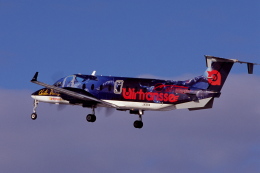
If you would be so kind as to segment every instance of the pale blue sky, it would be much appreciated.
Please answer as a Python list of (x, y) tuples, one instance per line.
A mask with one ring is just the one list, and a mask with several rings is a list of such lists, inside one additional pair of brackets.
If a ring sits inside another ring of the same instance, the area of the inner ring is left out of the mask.
[(259, 106), (260, 66), (255, 67), (255, 75), (247, 75), (246, 65), (235, 64), (219, 98), (215, 100), (213, 109), (198, 111), (179, 110), (164, 112), (145, 112), (143, 129), (135, 129), (132, 124), (138, 117), (127, 112), (116, 111), (110, 116), (105, 116), (105, 112), (97, 110), (97, 120), (94, 124), (86, 122), (85, 117), (92, 110), (76, 106), (68, 106), (59, 112), (56, 105), (40, 103), (37, 110), (38, 118), (35, 122), (30, 119), (33, 106), (30, 94), (41, 87), (29, 82), (35, 72), (40, 71), (39, 80), (51, 84), (60, 77), (76, 73), (90, 74), (95, 69), (97, 74), (134, 77), (142, 75), (174, 79), (183, 76), (194, 76), (202, 74), (205, 70), (205, 54), (259, 63), (260, 27), (260, 0), (201, 0), (193, 1), (183, 0), (179, 1), (173, 0), (102, 0), (62, 0), (0, 0), (0, 71), (1, 77), (0, 91), (0, 172), (11, 173), (15, 172), (24, 173), (36, 172), (40, 173), (53, 172), (130, 173), (134, 172), (151, 173), (165, 172), (188, 173), (231, 173), (260, 172), (260, 111)]

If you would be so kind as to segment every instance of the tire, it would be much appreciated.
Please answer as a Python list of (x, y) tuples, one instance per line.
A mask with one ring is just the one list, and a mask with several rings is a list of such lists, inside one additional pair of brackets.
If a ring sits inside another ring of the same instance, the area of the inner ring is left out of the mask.
[(93, 114), (89, 114), (86, 116), (86, 120), (89, 122), (95, 122), (96, 120), (96, 116)]
[(143, 126), (143, 122), (138, 120), (136, 120), (133, 125), (134, 125), (135, 128), (137, 128), (141, 129)]
[(90, 122), (95, 122), (96, 121), (96, 117), (93, 113), (92, 116), (92, 121)]
[(32, 113), (31, 115), (31, 119), (34, 120), (38, 119), (37, 118), (37, 114), (36, 113)]

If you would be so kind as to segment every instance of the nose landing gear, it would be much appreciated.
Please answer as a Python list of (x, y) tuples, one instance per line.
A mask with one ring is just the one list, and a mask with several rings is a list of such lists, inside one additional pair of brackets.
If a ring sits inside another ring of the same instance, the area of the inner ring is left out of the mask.
[(36, 113), (32, 113), (31, 115), (31, 119), (34, 120), (38, 119), (37, 118), (37, 114)]
[(38, 100), (34, 100), (34, 104), (33, 113), (31, 114), (31, 118), (32, 120), (36, 120), (37, 118), (36, 108), (37, 108), (39, 101)]

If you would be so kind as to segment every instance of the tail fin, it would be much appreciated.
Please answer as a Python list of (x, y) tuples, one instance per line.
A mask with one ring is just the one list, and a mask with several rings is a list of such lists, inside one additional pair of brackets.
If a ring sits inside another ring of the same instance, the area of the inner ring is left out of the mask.
[(204, 75), (205, 75), (206, 78), (208, 82), (208, 90), (216, 91), (220, 91), (222, 88), (225, 82), (232, 67), (234, 63), (234, 61), (232, 60), (220, 58), (209, 56), (205, 56), (206, 60), (207, 67), (208, 67)]
[(258, 65), (258, 64), (246, 62), (244, 62), (234, 59), (228, 59), (211, 56), (206, 55), (205, 57), (206, 59), (206, 64), (208, 68), (207, 69), (204, 75), (204, 76), (207, 80), (208, 84), (208, 90), (215, 91), (219, 92), (222, 88), (234, 63), (246, 63), (248, 68), (248, 73), (251, 74), (253, 73), (253, 65)]
[[(205, 95), (200, 96), (197, 92), (195, 96), (199, 101), (195, 103), (194, 102), (190, 103), (185, 103), (177, 105), (176, 107), (183, 108), (188, 108), (190, 111), (195, 110), (205, 109), (212, 108), (214, 100), (215, 97), (219, 97), (220, 95), (220, 91), (222, 88), (234, 63), (245, 63), (247, 64), (248, 72), (249, 74), (253, 74), (253, 66), (256, 65), (260, 65), (260, 64), (253, 63), (240, 61), (235, 59), (228, 59), (211, 56), (205, 56), (206, 60), (207, 69), (203, 76), (200, 76), (195, 78), (188, 81), (189, 84), (192, 84), (191, 87), (197, 89), (201, 89), (206, 90), (206, 98)], [(204, 101), (206, 102), (202, 102), (202, 100)]]
[(209, 90), (210, 91), (214, 91), (218, 93), (220, 92), (225, 82), (232, 67), (234, 63), (243, 63), (247, 64), (248, 72), (248, 74), (253, 74), (253, 69), (254, 65), (260, 65), (260, 64), (253, 63), (240, 61), (236, 59), (228, 59), (211, 56), (206, 55), (205, 58), (206, 58), (206, 62), (207, 68), (204, 74), (204, 75), (196, 77), (188, 81), (188, 85), (189, 85), (193, 88)]

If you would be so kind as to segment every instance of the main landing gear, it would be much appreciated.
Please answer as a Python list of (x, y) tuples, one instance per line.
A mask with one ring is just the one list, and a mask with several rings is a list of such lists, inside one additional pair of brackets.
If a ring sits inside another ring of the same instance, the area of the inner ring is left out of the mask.
[[(130, 114), (135, 114), (139, 115), (139, 119), (135, 121), (134, 120), (133, 126), (136, 128), (141, 129), (143, 126), (142, 118), (143, 112), (143, 110), (130, 110)], [(95, 112), (95, 108), (93, 105), (92, 110), (92, 114), (88, 114), (86, 117), (86, 120), (89, 122), (95, 122), (96, 120)]]
[(37, 118), (36, 108), (37, 108), (39, 101), (38, 100), (34, 100), (34, 104), (33, 113), (31, 114), (31, 118), (32, 120), (36, 120)]
[(86, 120), (89, 122), (95, 122), (96, 121), (95, 110), (93, 106), (92, 108), (92, 114), (88, 114), (86, 117)]
[[(139, 115), (139, 119), (135, 121), (134, 120), (133, 126), (136, 128), (141, 129), (143, 126), (142, 118), (143, 112), (143, 110), (130, 110), (130, 114), (135, 114)], [(92, 114), (88, 114), (86, 117), (86, 120), (89, 122), (95, 122), (96, 120), (95, 112), (95, 108), (93, 105), (92, 110)], [(34, 104), (33, 113), (31, 115), (31, 119), (36, 121), (37, 117), (36, 109), (39, 103), (39, 101), (38, 100), (34, 100)]]
[(130, 111), (130, 114), (138, 114), (139, 116), (139, 120), (134, 121), (133, 125), (136, 129), (137, 128), (141, 129), (143, 126), (142, 118), (143, 112), (142, 110), (137, 110), (139, 111)]

